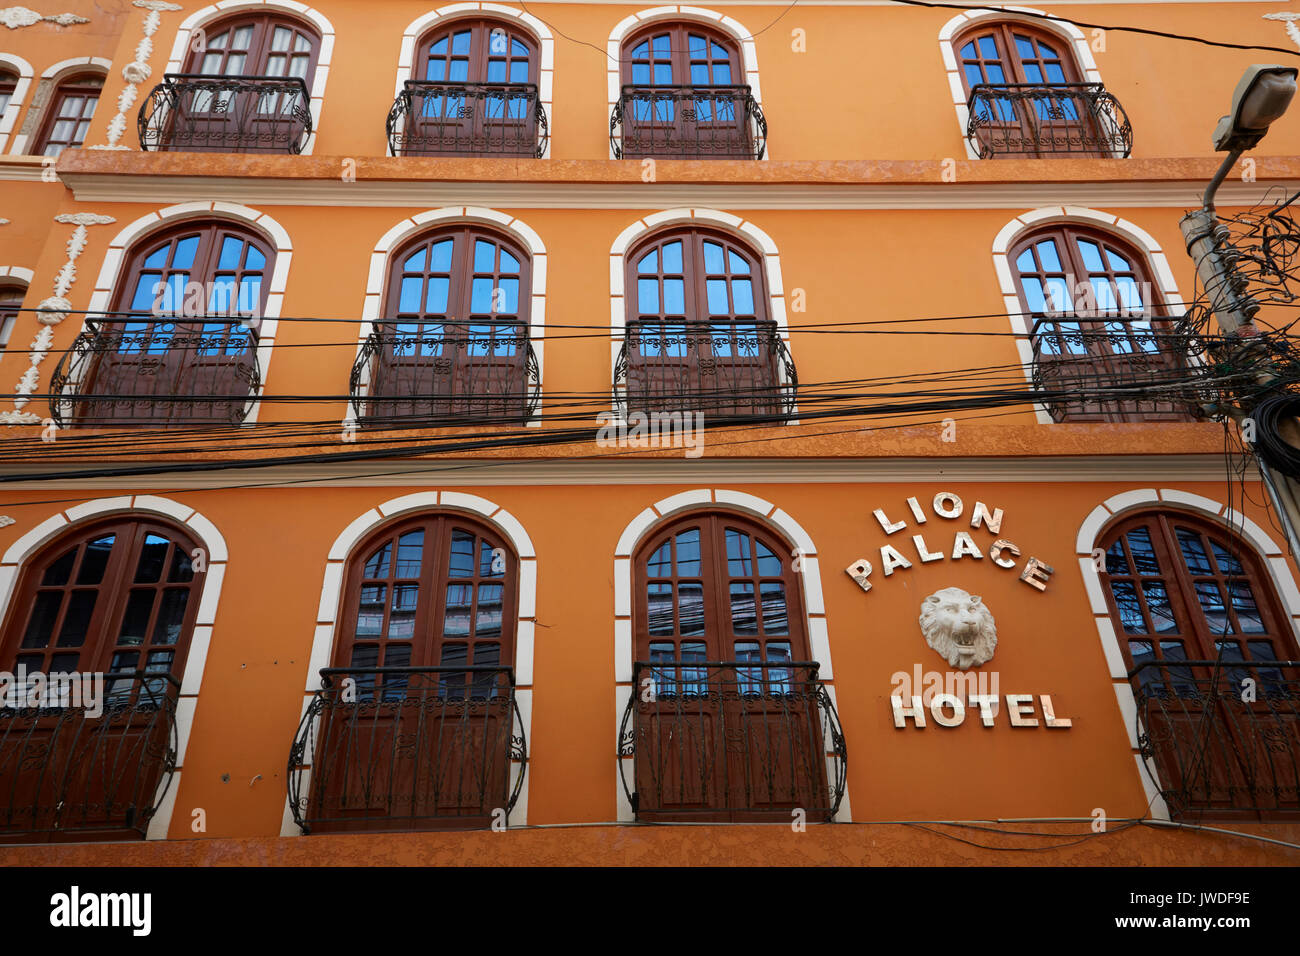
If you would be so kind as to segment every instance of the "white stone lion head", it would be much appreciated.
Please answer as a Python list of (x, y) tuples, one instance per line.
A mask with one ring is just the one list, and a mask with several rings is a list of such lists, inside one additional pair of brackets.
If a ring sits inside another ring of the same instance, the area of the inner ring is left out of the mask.
[(922, 632), (928, 645), (945, 658), (950, 666), (965, 669), (984, 664), (993, 657), (997, 641), (996, 627), (993, 616), (980, 597), (954, 587), (947, 587), (937, 591), (923, 600), (919, 621)]

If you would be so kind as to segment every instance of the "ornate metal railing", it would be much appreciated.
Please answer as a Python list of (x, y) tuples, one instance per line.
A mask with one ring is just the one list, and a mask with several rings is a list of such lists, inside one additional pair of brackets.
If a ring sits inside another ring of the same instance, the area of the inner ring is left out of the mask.
[(394, 156), (517, 156), (541, 158), (545, 153), (548, 137), (548, 121), (535, 84), (479, 83), (456, 83), (407, 80), (391, 107), (386, 126), (390, 150)]
[[(142, 838), (170, 784), (177, 760), (176, 704), (179, 682), (168, 674), (119, 671), (98, 675), (52, 675), (13, 684), (0, 697), (0, 842)], [(56, 683), (60, 678), (78, 681), (80, 689)], [(98, 691), (87, 691), (95, 678), (103, 678)], [(36, 679), (42, 682), (42, 692), (35, 696)]]
[(969, 113), (967, 136), (980, 158), (1072, 155), (1102, 158), (1129, 157), (1132, 147), (1132, 128), (1126, 113), (1116, 98), (1099, 83), (1074, 84), (978, 84), (971, 88), (967, 106)]
[(513, 320), (498, 320), (489, 322), (447, 322), (416, 327), (396, 323), (378, 325), (363, 344), (350, 376), (350, 391), (355, 416), (361, 423), (378, 426), (416, 422), (432, 424), (526, 423), (535, 412), (540, 396), (540, 371), (525, 322)]
[(51, 416), (59, 426), (123, 424), (129, 422), (158, 425), (240, 424), (251, 410), (261, 383), (257, 351), (257, 334), (240, 320), (214, 316), (186, 321), (149, 317), (89, 321), (56, 366), (51, 381)]
[(302, 153), (313, 130), (309, 91), (303, 79), (297, 77), (211, 76), (199, 74), (164, 74), (163, 81), (152, 90), (139, 111), (137, 125), (142, 150)]
[(624, 85), (610, 119), (610, 141), (615, 158), (761, 159), (765, 151), (767, 123), (749, 85), (705, 86), (680, 85), (650, 86)]
[(1135, 421), (1187, 421), (1199, 416), (1199, 406), (1206, 397), (1196, 385), (1198, 377), (1188, 358), (1204, 351), (1199, 339), (1184, 331), (1176, 318), (1163, 319), (1136, 315), (1060, 315), (1034, 315), (1031, 335), (1033, 384), (1054, 420), (1076, 422), (1130, 420)]
[(1138, 705), (1140, 752), (1154, 763), (1160, 778), (1161, 794), (1175, 819), (1204, 814), (1220, 816), (1300, 815), (1300, 661), (1200, 661), (1143, 663), (1130, 672)]
[(414, 830), (503, 825), (521, 793), (527, 763), (527, 747), (512, 668), (495, 666), (425, 667), (328, 668), (321, 671), (323, 685), (310, 702), (293, 742), (288, 765), (288, 797), (295, 821), (304, 833), (346, 830)]
[(777, 421), (794, 413), (797, 391), (797, 372), (775, 321), (728, 321), (691, 324), (635, 319), (627, 324), (625, 340), (614, 369), (615, 397), (623, 414), (634, 413), (700, 412), (712, 419), (770, 417)]
[(637, 662), (633, 668), (632, 693), (619, 726), (618, 761), (623, 788), (638, 819), (700, 818), (706, 814), (740, 821), (768, 817), (789, 821), (794, 810), (804, 810), (809, 820), (832, 820), (841, 803), (846, 785), (847, 749), (837, 713), (818, 672), (818, 663), (725, 661), (689, 663)]

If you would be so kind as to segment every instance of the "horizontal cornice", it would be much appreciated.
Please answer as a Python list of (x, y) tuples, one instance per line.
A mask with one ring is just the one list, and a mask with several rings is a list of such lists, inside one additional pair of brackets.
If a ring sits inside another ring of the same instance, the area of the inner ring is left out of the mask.
[[(226, 156), (69, 150), (60, 159), (57, 172), (78, 201), (167, 203), (219, 199), (261, 206), (298, 205), (427, 207), (478, 205), (500, 208), (662, 208), (696, 205), (751, 209), (818, 209), (1023, 208), (1050, 205), (1192, 207), (1218, 165), (1216, 158), (1105, 160), (904, 161), (658, 161), (655, 182), (642, 182), (640, 163), (599, 160), (440, 159), (376, 157), (355, 159), (355, 182), (342, 179), (345, 157)], [(1300, 180), (1300, 157), (1257, 157), (1258, 182), (1227, 181), (1218, 193), (1221, 206), (1254, 205), (1269, 191)]]
[[(218, 489), (235, 483), (242, 487), (264, 483), (272, 487), (379, 486), (565, 485), (755, 483), (876, 483), (905, 481), (1100, 482), (1225, 481), (1225, 464), (1222, 455), (1135, 456), (1009, 458), (758, 459), (695, 459), (673, 458), (631, 461), (516, 461), (448, 460), (394, 463), (387, 472), (368, 462), (280, 466), (229, 473), (179, 473), (109, 479), (47, 480), (5, 483), (0, 495), (26, 490), (79, 489)], [(1256, 477), (1252, 466), (1247, 477)]]

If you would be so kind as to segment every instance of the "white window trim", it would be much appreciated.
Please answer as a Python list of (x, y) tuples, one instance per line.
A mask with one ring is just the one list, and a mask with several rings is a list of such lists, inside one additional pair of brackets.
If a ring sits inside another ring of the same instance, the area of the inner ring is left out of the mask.
[(324, 97), (336, 36), (332, 23), (320, 12), (304, 4), (288, 0), (224, 0), (217, 4), (205, 7), (193, 13), (180, 24), (164, 73), (179, 73), (187, 56), (192, 31), (220, 19), (235, 15), (259, 12), (282, 12), (290, 17), (308, 21), (320, 35), (320, 49), (314, 76), (309, 86), (310, 106), (313, 128), (301, 155), (309, 155), (313, 153), (320, 125)]
[[(620, 21), (612, 30), (607, 43), (607, 118), (612, 116), (621, 92), (622, 47), (626, 37), (648, 24), (660, 21), (692, 21), (710, 26), (730, 35), (740, 48), (745, 81), (751, 88), (752, 96), (762, 109), (762, 98), (756, 46), (751, 32), (734, 18), (715, 11), (695, 6), (673, 5), (651, 8), (634, 13)], [(764, 152), (763, 161), (771, 159), (771, 151), (769, 143)], [(609, 159), (615, 158), (611, 141), (609, 152)]]
[(33, 68), (28, 61), (14, 54), (8, 53), (0, 53), (0, 67), (10, 67), (18, 76), (13, 93), (6, 109), (0, 116), (0, 153), (3, 153), (12, 133), (17, 126), (17, 121), (34, 76)]
[(1076, 63), (1083, 72), (1085, 82), (1101, 84), (1102, 80), (1086, 37), (1079, 28), (1070, 22), (1057, 19), (1048, 20), (1019, 14), (1037, 14), (1051, 16), (1044, 11), (1020, 6), (1008, 6), (999, 10), (959, 13), (944, 24), (938, 37), (941, 55), (955, 108), (961, 137), (968, 159), (979, 160), (979, 155), (967, 138), (967, 127), (969, 119), (968, 99), (954, 45), (954, 38), (973, 24), (983, 21), (1018, 22), (1055, 34), (1071, 46)]
[[(1126, 241), (1144, 256), (1154, 283), (1166, 302), (1179, 303), (1183, 301), (1166, 256), (1159, 244), (1148, 232), (1131, 222), (1113, 214), (1078, 206), (1053, 206), (1031, 210), (1009, 221), (995, 236), (992, 247), (993, 264), (999, 283), (1012, 330), (1016, 336), (1015, 342), (1027, 381), (1032, 385), (1033, 352), (1029, 320), (1023, 309), (1009, 257), (1010, 251), (1024, 232), (1050, 224), (1076, 223), (1102, 229)], [(1034, 403), (1038, 423), (1056, 424), (1045, 405)]]
[[(838, 709), (833, 681), (834, 676), (817, 549), (810, 536), (794, 518), (771, 502), (743, 492), (705, 488), (682, 492), (657, 501), (630, 521), (619, 537), (614, 554), (614, 663), (615, 667), (614, 710), (614, 740), (619, 740), (623, 716), (633, 690), (631, 683), (635, 649), (632, 618), (634, 573), (633, 554), (647, 535), (670, 519), (690, 511), (706, 512), (713, 506), (744, 512), (777, 532), (800, 552), (803, 568), (800, 574), (806, 631), (812, 656), (820, 665), (819, 676), (825, 683), (832, 705)], [(621, 771), (615, 779), (618, 822), (633, 822), (635, 816), (624, 791)], [(849, 788), (847, 780), (843, 798), (834, 819), (838, 822), (852, 822)], [(833, 778), (833, 763), (828, 751), (827, 758), (828, 780)], [(631, 767), (623, 768), (631, 779)], [(635, 759), (621, 756), (619, 761)]]
[(212, 522), (189, 506), (168, 498), (148, 495), (127, 496), (93, 499), (57, 512), (16, 540), (0, 559), (0, 619), (7, 619), (14, 590), (24, 563), (56, 536), (64, 533), (75, 524), (113, 514), (129, 517), (145, 517), (151, 514), (163, 515), (185, 528), (207, 555), (207, 567), (176, 707), (176, 768), (169, 779), (160, 782), (161, 802), (147, 829), (146, 840), (166, 840), (182, 779), (182, 772), (215, 623), (215, 619), (228, 561), (228, 550), (223, 536)]
[[(776, 321), (778, 334), (792, 356), (779, 251), (777, 245), (768, 233), (755, 224), (732, 214), (715, 209), (680, 207), (647, 215), (628, 226), (615, 239), (610, 249), (611, 381), (626, 337), (626, 318), (625, 259), (629, 249), (641, 241), (652, 231), (674, 225), (698, 225), (714, 228), (735, 235), (759, 254), (766, 275), (769, 297), (768, 309), (770, 317)], [(612, 413), (618, 415), (622, 407), (620, 383), (613, 383), (611, 389)], [(788, 424), (797, 424), (797, 407), (792, 410)], [(785, 380), (783, 367), (778, 369), (783, 385)]]
[(466, 18), (472, 14), (481, 14), (488, 18), (518, 21), (537, 40), (539, 51), (538, 99), (547, 117), (548, 137), (542, 158), (550, 158), (555, 129), (553, 103), (554, 71), (554, 40), (551, 31), (543, 21), (522, 10), (501, 4), (488, 2), (465, 2), (437, 8), (415, 19), (403, 30), (394, 90), (395, 98), (401, 93), (405, 82), (413, 78), (417, 43), (421, 37), (443, 22)]
[[(274, 251), (274, 266), (267, 289), (265, 306), (258, 331), (258, 359), (261, 382), (251, 409), (242, 425), (254, 425), (258, 419), (274, 346), (292, 254), (292, 246), (288, 232), (272, 217), (248, 206), (222, 201), (182, 203), (164, 208), (135, 220), (120, 231), (110, 243), (102, 264), (88, 308), (88, 315), (101, 314), (109, 310), (114, 287), (125, 278), (122, 273), (130, 246), (157, 229), (188, 220), (234, 220), (262, 234)], [(67, 386), (74, 389), (79, 383), (72, 379)]]
[[(484, 224), (507, 233), (529, 253), (531, 273), (531, 296), (529, 310), (529, 339), (537, 359), (538, 373), (538, 403), (528, 427), (540, 427), (544, 393), (544, 354), (547, 253), (540, 235), (522, 220), (487, 207), (455, 206), (425, 211), (398, 222), (381, 237), (372, 251), (356, 352), (358, 360), (367, 340), (377, 324), (382, 322), (382, 304), (392, 254), (411, 238), (441, 226), (463, 223)], [(350, 401), (342, 424), (344, 429), (357, 426), (354, 411)], [(363, 376), (358, 386), (364, 390), (369, 386), (368, 376)]]
[[(419, 512), (460, 512), (473, 514), (490, 525), (510, 542), (518, 561), (517, 631), (515, 657), (516, 698), (527, 744), (532, 745), (531, 715), (538, 563), (533, 544), (523, 525), (512, 514), (495, 503), (478, 496), (456, 491), (423, 491), (390, 499), (358, 516), (337, 536), (328, 553), (309, 659), (301, 714), (304, 718), (315, 694), (322, 686), (319, 670), (328, 667), (332, 658), (348, 558), (356, 546), (380, 526)], [(524, 772), (524, 780), (510, 820), (520, 827), (527, 824), (529, 779), (525, 767), (512, 763), (510, 784), (513, 789), (519, 773)], [(301, 836), (286, 795), (280, 836)], [(304, 793), (310, 786), (311, 764), (304, 772)], [(313, 759), (313, 754), (304, 754), (306, 761)]]
[(1154, 508), (1163, 511), (1180, 510), (1208, 518), (1256, 550), (1271, 576), (1274, 588), (1295, 632), (1300, 635), (1300, 590), (1285, 554), (1266, 531), (1248, 517), (1219, 502), (1201, 495), (1168, 488), (1140, 488), (1114, 495), (1092, 510), (1081, 524), (1075, 541), (1079, 566), (1112, 682), (1113, 690), (1127, 731), (1136, 769), (1147, 797), (1152, 818), (1170, 820), (1168, 807), (1160, 796), (1159, 773), (1153, 760), (1144, 760), (1139, 751), (1138, 741), (1143, 731), (1137, 716), (1138, 706), (1107, 604), (1101, 574), (1094, 556), (1108, 527), (1134, 511)]
[(108, 58), (91, 56), (65, 59), (51, 65), (40, 76), (40, 82), (49, 81), (51, 88), (50, 99), (39, 108), (42, 114), (37, 117), (33, 125), (31, 134), (17, 133), (8, 152), (12, 155), (27, 155), (25, 151), (32, 135), (38, 134), (46, 118), (43, 112), (50, 107), (59, 83), (66, 77), (73, 74), (99, 72), (103, 73), (106, 79), (112, 64)]

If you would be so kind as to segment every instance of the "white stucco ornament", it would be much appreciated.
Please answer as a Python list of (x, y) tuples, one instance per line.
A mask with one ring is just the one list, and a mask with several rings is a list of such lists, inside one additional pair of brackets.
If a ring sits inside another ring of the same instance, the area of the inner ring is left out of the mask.
[(966, 669), (984, 664), (993, 657), (997, 641), (995, 621), (990, 611), (979, 596), (954, 586), (938, 590), (923, 600), (919, 620), (921, 631), (928, 645), (943, 657), (950, 666)]
[(0, 24), (12, 29), (30, 26), (42, 21), (51, 22), (62, 27), (91, 22), (86, 18), (69, 13), (64, 13), (52, 15), (43, 15), (29, 8), (19, 6), (0, 8)]
[(134, 61), (125, 65), (122, 70), (122, 75), (127, 82), (134, 84), (139, 84), (148, 80), (152, 73), (151, 67), (146, 63)]

